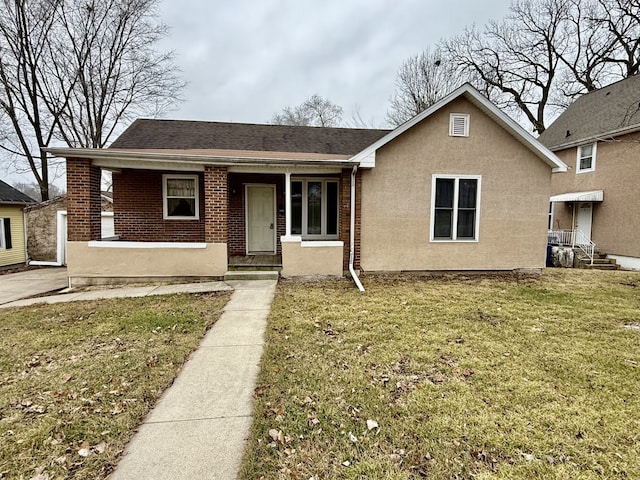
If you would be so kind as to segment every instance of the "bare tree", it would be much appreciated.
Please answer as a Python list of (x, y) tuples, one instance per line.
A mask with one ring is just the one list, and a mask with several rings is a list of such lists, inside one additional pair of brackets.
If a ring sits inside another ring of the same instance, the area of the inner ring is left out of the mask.
[(175, 101), (182, 86), (170, 55), (158, 53), (152, 48), (167, 32), (158, 21), (156, 11), (159, 0), (7, 0), (0, 0), (0, 112), (0, 121), (5, 121), (0, 148), (18, 162), (26, 162), (41, 190), (42, 200), (48, 199), (50, 161), (45, 150), (57, 138), (70, 146), (89, 147), (104, 147), (119, 121), (130, 116), (156, 113), (165, 109)]
[(396, 89), (391, 99), (390, 107), (387, 113), (387, 121), (392, 125), (397, 126), (423, 111), (459, 86), (463, 82), (455, 73), (455, 67), (439, 48), (432, 50), (428, 48), (421, 53), (405, 60), (399, 69), (396, 78)]
[[(55, 28), (61, 1), (57, 0), (3, 0), (0, 14), (0, 108), (4, 114), (2, 119), (6, 122), (0, 147), (5, 153), (26, 161), (40, 188), (42, 199), (48, 199), (49, 177), (48, 157), (44, 149), (51, 141), (54, 136), (62, 105), (68, 101), (73, 79), (66, 86), (54, 85), (48, 75), (49, 61), (52, 56), (50, 38), (55, 35)], [(50, 103), (48, 98), (42, 94), (47, 91), (55, 92), (55, 97)]]
[(282, 125), (288, 125), (311, 126), (334, 127), (339, 125), (342, 118), (343, 108), (318, 95), (313, 95), (299, 105), (294, 107), (285, 107), (280, 113), (274, 114), (271, 120), (271, 124)]
[(179, 96), (183, 85), (173, 64), (173, 53), (156, 52), (152, 47), (167, 34), (167, 27), (157, 21), (156, 10), (159, 0), (86, 0), (61, 11), (62, 28), (68, 33), (70, 52), (78, 76), (70, 100), (60, 117), (60, 136), (69, 145), (81, 147), (103, 148), (109, 141), (121, 120), (139, 116), (155, 116), (171, 107)]
[(598, 15), (594, 19), (594, 23), (601, 27), (605, 27), (608, 31), (612, 40), (615, 40), (615, 48), (612, 54), (604, 59), (608, 64), (617, 66), (620, 77), (625, 78), (632, 76), (640, 72), (640, 0), (598, 0)]
[(545, 128), (545, 119), (552, 95), (560, 56), (563, 52), (563, 22), (566, 17), (567, 0), (523, 0), (514, 2), (511, 6), (511, 11), (505, 20), (498, 22), (492, 20), (481, 34), (475, 27), (467, 28), (463, 34), (442, 42), (442, 47), (458, 67), (462, 73), (475, 74), (486, 84), (502, 94), (494, 100), (499, 106), (512, 112), (523, 114), (536, 132), (541, 133)]

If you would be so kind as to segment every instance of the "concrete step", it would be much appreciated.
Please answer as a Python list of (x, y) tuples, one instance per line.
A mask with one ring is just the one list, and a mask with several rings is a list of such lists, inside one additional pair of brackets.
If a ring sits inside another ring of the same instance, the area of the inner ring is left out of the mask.
[(584, 264), (583, 268), (589, 269), (606, 270), (616, 270), (620, 267), (617, 264), (613, 263), (595, 263), (595, 261), (593, 265), (588, 264)]
[(279, 272), (275, 271), (265, 271), (254, 270), (250, 271), (227, 271), (224, 276), (224, 281), (235, 280), (277, 280), (279, 277)]

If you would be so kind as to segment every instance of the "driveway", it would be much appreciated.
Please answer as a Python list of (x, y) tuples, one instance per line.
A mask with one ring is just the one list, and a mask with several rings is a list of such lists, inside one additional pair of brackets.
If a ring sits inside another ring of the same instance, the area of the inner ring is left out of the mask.
[(37, 269), (16, 273), (0, 275), (0, 304), (2, 304), (29, 297), (66, 288), (68, 286), (67, 271), (66, 267), (51, 267)]

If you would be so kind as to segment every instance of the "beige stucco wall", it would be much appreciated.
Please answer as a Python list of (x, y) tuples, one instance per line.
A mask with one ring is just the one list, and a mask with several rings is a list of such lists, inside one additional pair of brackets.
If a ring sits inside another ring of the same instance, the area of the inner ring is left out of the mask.
[(303, 246), (303, 243), (298, 241), (288, 241), (282, 240), (282, 268), (281, 275), (285, 277), (308, 276), (314, 275), (325, 276), (342, 276), (343, 272), (342, 264), (343, 258), (343, 242), (330, 242), (336, 245), (326, 246)]
[[(605, 253), (625, 256), (640, 257), (640, 217), (637, 211), (640, 204), (638, 195), (640, 180), (640, 133), (618, 137), (615, 141), (598, 142), (597, 147), (595, 171), (577, 174), (576, 169), (577, 147), (555, 152), (570, 168), (567, 173), (554, 174), (552, 180), (552, 195), (565, 193), (598, 190), (604, 190), (604, 200), (600, 203), (593, 203), (592, 239), (596, 244), (597, 249)], [(573, 206), (566, 203), (556, 203), (554, 213), (554, 228), (572, 228)]]
[(67, 242), (67, 262), (68, 274), (72, 278), (116, 278), (191, 277), (222, 277), (227, 269), (227, 247), (225, 243), (207, 244), (205, 248), (181, 248), (177, 247), (149, 248), (116, 248), (92, 247), (86, 242)]
[[(544, 267), (546, 254), (547, 221), (551, 168), (466, 99), (461, 98), (445, 107), (376, 152), (376, 168), (362, 172), (362, 193), (361, 267), (365, 271), (481, 270), (503, 270)], [(432, 174), (458, 174), (481, 175), (479, 242), (430, 242)], [(449, 137), (449, 113), (470, 113), (470, 137)]]
[(24, 206), (20, 205), (0, 205), (0, 218), (10, 218), (11, 234), (12, 249), (0, 249), (0, 266), (5, 266), (23, 263), (26, 261), (24, 226), (24, 217), (23, 212)]

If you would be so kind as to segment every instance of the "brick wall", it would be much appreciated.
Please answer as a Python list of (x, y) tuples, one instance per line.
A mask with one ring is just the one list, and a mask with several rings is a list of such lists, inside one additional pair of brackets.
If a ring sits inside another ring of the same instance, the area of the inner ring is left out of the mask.
[[(120, 173), (113, 173), (113, 197), (115, 233), (124, 241), (171, 242), (205, 242), (205, 203), (204, 199), (205, 185), (203, 173), (198, 174), (199, 180), (199, 220), (163, 220), (163, 196), (162, 175), (169, 172), (146, 170), (123, 169)], [(176, 172), (183, 175), (185, 172)]]
[(205, 221), (204, 229), (205, 241), (209, 243), (226, 243), (228, 235), (228, 196), (227, 192), (228, 184), (226, 167), (206, 166), (204, 174), (204, 199)]
[(101, 201), (100, 190), (101, 172), (100, 168), (92, 166), (90, 159), (67, 159), (67, 228), (69, 241), (82, 241), (101, 240)]
[(276, 239), (276, 244), (277, 254), (281, 254), (281, 248), (280, 237), (286, 234), (284, 191), (284, 175), (264, 174), (239, 174), (233, 173), (229, 175), (228, 185), (229, 199), (229, 224), (228, 255), (246, 255), (245, 207), (245, 184), (276, 184), (276, 226), (277, 230)]

